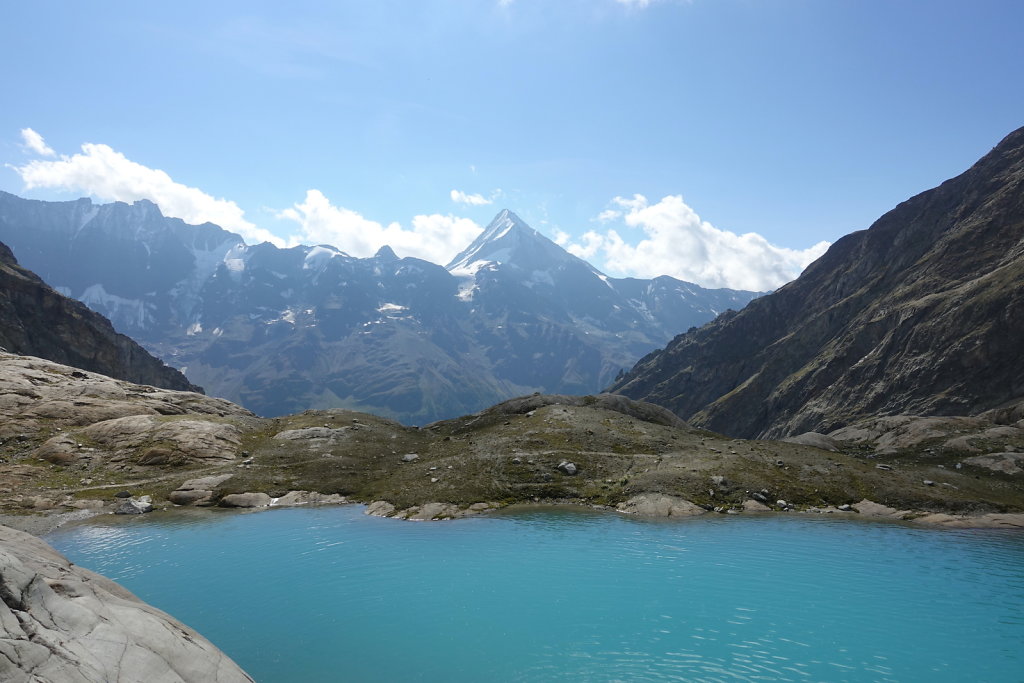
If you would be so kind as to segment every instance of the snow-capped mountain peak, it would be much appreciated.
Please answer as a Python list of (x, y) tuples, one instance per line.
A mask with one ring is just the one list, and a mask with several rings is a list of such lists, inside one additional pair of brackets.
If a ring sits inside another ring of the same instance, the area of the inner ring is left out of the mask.
[(455, 257), (445, 268), (455, 276), (471, 276), (488, 264), (508, 265), (527, 271), (544, 271), (576, 259), (549, 239), (536, 231), (510, 210), (504, 209), (496, 216), (482, 233), (464, 250)]

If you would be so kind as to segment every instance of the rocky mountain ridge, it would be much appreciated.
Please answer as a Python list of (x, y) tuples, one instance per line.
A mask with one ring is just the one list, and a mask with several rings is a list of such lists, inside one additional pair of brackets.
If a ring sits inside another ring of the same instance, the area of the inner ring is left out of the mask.
[(612, 381), (615, 375), (683, 329), (705, 322), (727, 308), (741, 309), (756, 293), (731, 290), (709, 290), (667, 277), (645, 280), (608, 278), (532, 229), (510, 211), (501, 212), (482, 235), (446, 268), (416, 258), (399, 258), (386, 247), (370, 258), (355, 258), (326, 245), (280, 249), (267, 243), (249, 246), (238, 236), (209, 224), (195, 227), (163, 216), (153, 203), (93, 205), (91, 201), (39, 202), (0, 192), (0, 239), (7, 239), (23, 262), (62, 292), (82, 300), (157, 355), (185, 371), (190, 380), (264, 415), (280, 415), (312, 408), (359, 409), (417, 424), (473, 412), (503, 399), (530, 392), (590, 393)]
[(76, 300), (70, 299), (55, 291), (34, 274), (20, 266), (8, 246), (0, 242), (0, 347), (12, 353), (37, 356), (133, 382), (180, 390), (202, 392), (201, 388), (193, 385), (178, 371), (166, 365), (128, 337), (116, 332), (108, 320)]
[(972, 415), (1012, 403), (1024, 395), (1024, 357), (1019, 353), (1024, 336), (1024, 269), (1024, 129), (1016, 130), (965, 173), (900, 204), (865, 230), (845, 236), (792, 282), (736, 312), (719, 316), (713, 323), (675, 338), (666, 348), (646, 356), (610, 390), (662, 405), (699, 426), (740, 437), (779, 437), (807, 432), (830, 432), (871, 417), (906, 414), (919, 416)]

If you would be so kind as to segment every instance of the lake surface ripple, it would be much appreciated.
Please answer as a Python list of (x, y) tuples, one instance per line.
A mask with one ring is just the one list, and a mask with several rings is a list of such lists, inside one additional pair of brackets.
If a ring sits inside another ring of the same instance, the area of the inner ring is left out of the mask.
[(203, 633), (260, 681), (961, 681), (1024, 681), (1024, 533), (987, 530), (943, 530), (801, 517), (711, 517), (680, 521), (650, 521), (582, 509), (536, 509), (443, 523), (412, 523), (365, 516), (360, 506), (276, 510), (248, 515), (210, 510), (157, 513), (143, 517), (105, 517), (51, 534), (46, 539), (73, 561), (104, 574)]

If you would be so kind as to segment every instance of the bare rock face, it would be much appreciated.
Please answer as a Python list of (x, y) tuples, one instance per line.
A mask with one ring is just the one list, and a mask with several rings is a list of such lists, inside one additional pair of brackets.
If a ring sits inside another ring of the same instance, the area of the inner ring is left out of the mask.
[(250, 412), (225, 400), (208, 397), (198, 393), (163, 389), (135, 384), (39, 358), (0, 352), (0, 438), (26, 431), (36, 430), (43, 424), (64, 428), (91, 425), (98, 422), (137, 415), (147, 416), (196, 414), (221, 417), (232, 416), (251, 416)]
[(104, 683), (108, 681), (150, 681), (167, 683), (205, 681), (219, 683), (252, 682), (250, 677), (199, 633), (143, 602), (111, 580), (72, 564), (42, 541), (23, 532), (0, 526), (0, 658), (0, 679), (14, 683), (48, 681), (74, 683)]
[(693, 424), (733, 436), (776, 438), (810, 431), (828, 433), (871, 415), (975, 415), (1024, 397), (1024, 355), (1019, 352), (1024, 333), (1024, 199), (1024, 128), (1011, 134), (965, 173), (900, 204), (866, 230), (844, 236), (795, 280), (736, 313), (724, 314), (708, 325), (675, 338), (665, 349), (648, 355), (612, 388), (615, 392), (663, 405)]
[(33, 273), (20, 267), (8, 246), (0, 242), (0, 347), (14, 353), (37, 356), (128, 381), (178, 390), (202, 392), (201, 388), (192, 384), (178, 371), (166, 365), (128, 337), (115, 331), (109, 320), (77, 301), (66, 297), (52, 289)]
[(169, 421), (156, 416), (142, 415), (109, 420), (92, 425), (82, 430), (82, 434), (114, 454), (114, 460), (128, 452), (136, 452), (145, 444), (155, 442), (165, 445), (142, 449), (139, 458), (139, 464), (148, 465), (180, 464), (196, 460), (212, 462), (234, 460), (240, 442), (240, 431), (236, 425), (183, 418)]
[(989, 470), (1006, 473), (1012, 475), (1017, 475), (1024, 474), (1024, 453), (1010, 452), (969, 457), (965, 459), (964, 463), (983, 467)]

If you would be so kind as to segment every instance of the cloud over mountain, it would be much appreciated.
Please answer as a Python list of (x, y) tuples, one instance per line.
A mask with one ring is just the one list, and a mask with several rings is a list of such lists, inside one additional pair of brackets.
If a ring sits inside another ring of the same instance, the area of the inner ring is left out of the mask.
[[(242, 235), (247, 241), (256, 242), (268, 241), (282, 247), (283, 241), (268, 231), (260, 228), (244, 218), (244, 212), (235, 202), (216, 198), (199, 189), (176, 182), (164, 171), (151, 168), (130, 160), (107, 145), (86, 143), (81, 146), (81, 153), (52, 160), (34, 159), (21, 166), (12, 167), (21, 177), (27, 189), (46, 188), (83, 192), (103, 200), (131, 202), (141, 199), (148, 199), (159, 205), (165, 213), (195, 224), (211, 222)], [(53, 155), (53, 150), (46, 146), (41, 135), (30, 129), (24, 129), (22, 134), (26, 147), (39, 154), (46, 156)]]
[(353, 256), (366, 257), (373, 255), (382, 245), (389, 245), (402, 256), (412, 256), (436, 263), (445, 263), (476, 237), (483, 229), (469, 218), (436, 214), (415, 216), (409, 229), (394, 221), (386, 225), (366, 218), (356, 211), (335, 205), (318, 189), (307, 190), (305, 200), (279, 213), (278, 217), (290, 220), (298, 224), (300, 233), (290, 238), (293, 244), (330, 244)]
[(619, 222), (625, 225), (625, 233), (613, 228), (587, 231), (577, 242), (562, 238), (562, 244), (573, 254), (586, 259), (599, 259), (611, 274), (647, 278), (666, 274), (707, 287), (723, 287), (762, 291), (773, 289), (791, 280), (827, 249), (829, 243), (821, 242), (807, 249), (797, 250), (775, 246), (756, 233), (737, 234), (716, 228), (704, 220), (677, 195), (671, 195), (652, 205), (644, 195), (637, 194), (631, 198), (615, 197), (612, 208), (601, 213), (597, 220), (603, 224)]
[[(420, 213), (404, 224), (398, 222), (382, 223), (344, 206), (335, 204), (319, 189), (309, 189), (302, 200), (274, 214), (283, 223), (273, 232), (252, 223), (238, 204), (176, 181), (165, 172), (131, 160), (106, 144), (84, 143), (79, 154), (58, 155), (34, 129), (21, 129), (22, 148), (39, 157), (11, 168), (22, 177), (26, 189), (43, 188), (80, 192), (102, 200), (132, 202), (145, 198), (159, 205), (163, 213), (194, 224), (210, 222), (241, 235), (249, 244), (267, 241), (279, 247), (301, 244), (328, 244), (356, 257), (368, 257), (387, 244), (402, 256), (412, 256), (440, 264), (447, 262), (482, 232), (482, 227), (471, 219), (447, 213)], [(651, 278), (665, 274), (704, 286), (761, 291), (774, 289), (794, 278), (829, 246), (825, 241), (803, 250), (775, 246), (756, 233), (737, 234), (717, 228), (702, 219), (677, 195), (670, 195), (653, 204), (638, 193), (631, 198), (617, 197), (596, 219), (600, 227), (576, 235), (550, 225), (555, 242), (612, 275)], [(489, 197), (452, 188), (449, 196), (454, 203), (474, 208), (492, 203), (503, 192), (495, 189)]]

